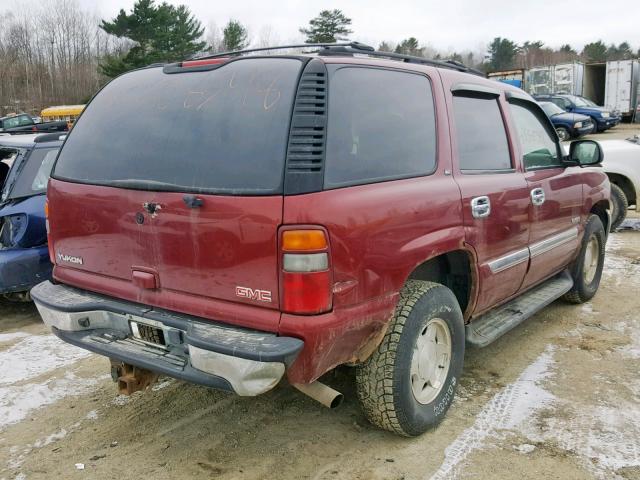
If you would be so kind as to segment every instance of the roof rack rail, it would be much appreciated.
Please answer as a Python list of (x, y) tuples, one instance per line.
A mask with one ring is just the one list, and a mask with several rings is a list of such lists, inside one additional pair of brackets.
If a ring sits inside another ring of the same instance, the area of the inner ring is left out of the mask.
[(224, 57), (239, 56), (243, 54), (276, 50), (282, 50), (296, 48), (320, 48), (317, 53), (323, 56), (347, 54), (356, 54), (365, 55), (378, 58), (385, 58), (403, 61), (406, 63), (414, 63), (432, 66), (442, 68), (446, 68), (469, 73), (485, 77), (484, 72), (466, 66), (460, 62), (453, 60), (435, 60), (411, 55), (407, 55), (398, 53), (377, 51), (373, 47), (357, 42), (346, 42), (344, 43), (310, 43), (268, 47), (264, 47), (224, 52), (192, 58), (189, 60), (203, 60)]
[(358, 42), (347, 42), (343, 43), (310, 43), (286, 45), (270, 47), (264, 47), (248, 49), (223, 52), (190, 58), (190, 60), (202, 60), (222, 57), (237, 56), (242, 54), (275, 50), (281, 50), (297, 48), (324, 48), (328, 49), (334, 47), (348, 47), (367, 52), (376, 50), (372, 47)]

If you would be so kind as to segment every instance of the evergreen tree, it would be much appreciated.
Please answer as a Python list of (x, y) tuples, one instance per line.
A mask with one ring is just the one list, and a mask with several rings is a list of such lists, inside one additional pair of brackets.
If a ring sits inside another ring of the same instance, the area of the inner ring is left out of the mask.
[(100, 28), (106, 32), (119, 38), (127, 38), (136, 44), (123, 56), (108, 56), (100, 66), (101, 72), (107, 76), (114, 77), (129, 70), (142, 67), (157, 62), (169, 62), (181, 60), (201, 51), (205, 48), (205, 42), (200, 41), (204, 31), (199, 21), (194, 18), (187, 7), (181, 5), (177, 7), (164, 2), (157, 6), (153, 0), (137, 0), (129, 14), (122, 9), (113, 21), (102, 21)]
[(560, 47), (559, 51), (563, 53), (576, 55), (577, 53), (569, 44), (565, 44)]
[(605, 61), (607, 58), (607, 48), (605, 44), (600, 40), (585, 45), (582, 52), (582, 56), (585, 61)]
[(309, 27), (299, 29), (300, 33), (306, 35), (305, 43), (332, 43), (341, 40), (348, 40), (348, 36), (353, 32), (348, 28), (351, 24), (352, 20), (344, 15), (341, 10), (336, 9), (332, 10), (322, 10), (319, 15), (309, 21)]
[(489, 46), (490, 68), (495, 71), (513, 68), (515, 58), (519, 50), (518, 45), (506, 38), (496, 37)]
[(223, 43), (225, 51), (232, 51), (241, 50), (247, 47), (249, 43), (248, 38), (248, 31), (240, 22), (232, 19), (228, 22), (223, 31)]
[(423, 48), (420, 48), (418, 40), (414, 37), (410, 37), (400, 42), (396, 47), (395, 52), (400, 54), (417, 56), (423, 56)]

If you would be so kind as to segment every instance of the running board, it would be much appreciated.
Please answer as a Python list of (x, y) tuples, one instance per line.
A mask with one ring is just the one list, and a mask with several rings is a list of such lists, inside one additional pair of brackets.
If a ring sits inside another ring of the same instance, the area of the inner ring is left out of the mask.
[(566, 293), (573, 287), (573, 280), (567, 270), (537, 286), (509, 302), (482, 315), (466, 326), (466, 339), (467, 343), (476, 347), (485, 347)]

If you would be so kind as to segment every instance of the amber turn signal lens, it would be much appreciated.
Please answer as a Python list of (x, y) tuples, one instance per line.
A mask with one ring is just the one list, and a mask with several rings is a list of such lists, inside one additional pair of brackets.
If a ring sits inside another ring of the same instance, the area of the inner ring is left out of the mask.
[(318, 250), (327, 249), (327, 240), (323, 231), (321, 230), (290, 230), (283, 232), (282, 241), (282, 250), (287, 251), (297, 251)]
[(49, 206), (48, 201), (45, 201), (44, 209), (45, 217), (46, 218), (48, 219), (49, 217)]

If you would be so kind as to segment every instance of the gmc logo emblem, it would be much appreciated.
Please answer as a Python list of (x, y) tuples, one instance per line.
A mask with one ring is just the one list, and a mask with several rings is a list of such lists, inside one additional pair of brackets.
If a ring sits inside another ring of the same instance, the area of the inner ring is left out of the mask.
[(264, 302), (272, 302), (272, 295), (271, 291), (255, 289), (255, 290), (248, 287), (236, 286), (236, 296), (242, 298)]

